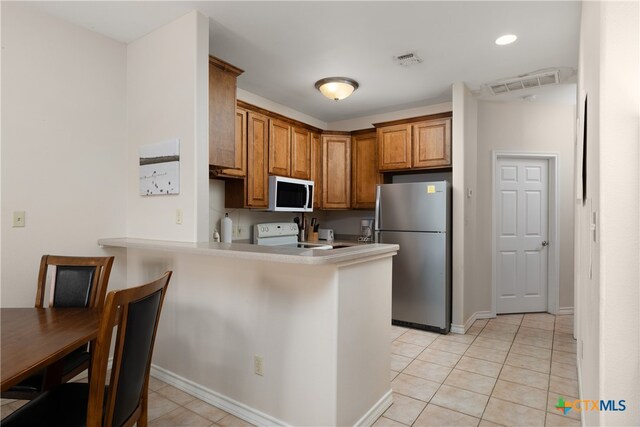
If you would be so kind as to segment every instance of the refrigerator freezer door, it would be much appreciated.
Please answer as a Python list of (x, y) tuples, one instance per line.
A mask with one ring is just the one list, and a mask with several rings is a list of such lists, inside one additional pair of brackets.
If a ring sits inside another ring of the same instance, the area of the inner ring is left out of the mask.
[(444, 332), (448, 331), (450, 320), (450, 278), (447, 273), (448, 263), (446, 257), (448, 252), (447, 243), (447, 235), (443, 233), (418, 233), (379, 231), (378, 236), (381, 243), (393, 243), (401, 245), (397, 255), (393, 258), (392, 289), (392, 319), (399, 321), (438, 328)]
[(424, 231), (447, 232), (447, 199), (449, 194), (446, 181), (436, 182), (389, 184), (379, 185), (377, 189), (376, 216), (376, 230), (405, 231)]

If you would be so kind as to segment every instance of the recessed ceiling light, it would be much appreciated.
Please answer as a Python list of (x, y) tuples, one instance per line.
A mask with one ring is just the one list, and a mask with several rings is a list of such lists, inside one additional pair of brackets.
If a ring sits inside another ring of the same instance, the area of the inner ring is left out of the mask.
[(498, 45), (507, 45), (512, 43), (516, 41), (517, 40), (517, 36), (512, 34), (509, 34), (498, 37), (494, 42)]

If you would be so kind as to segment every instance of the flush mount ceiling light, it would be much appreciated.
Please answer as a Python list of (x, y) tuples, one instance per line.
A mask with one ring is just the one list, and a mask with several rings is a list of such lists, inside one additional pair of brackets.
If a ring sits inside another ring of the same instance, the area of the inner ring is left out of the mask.
[(495, 41), (496, 44), (501, 46), (510, 44), (516, 41), (517, 40), (517, 36), (512, 34), (509, 34), (498, 37)]
[(315, 88), (319, 90), (325, 97), (336, 101), (344, 99), (351, 95), (360, 85), (355, 80), (344, 77), (331, 77), (329, 78), (325, 78), (320, 80), (315, 83)]

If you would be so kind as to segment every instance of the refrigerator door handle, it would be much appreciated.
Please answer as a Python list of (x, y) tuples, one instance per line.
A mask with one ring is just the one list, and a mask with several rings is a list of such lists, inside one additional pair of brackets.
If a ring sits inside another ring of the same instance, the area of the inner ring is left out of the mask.
[[(378, 231), (380, 230), (380, 208), (381, 210), (380, 201), (380, 192), (381, 188), (379, 184), (376, 187), (376, 192), (375, 213), (375, 230)], [(377, 233), (376, 235), (376, 243), (377, 241)]]

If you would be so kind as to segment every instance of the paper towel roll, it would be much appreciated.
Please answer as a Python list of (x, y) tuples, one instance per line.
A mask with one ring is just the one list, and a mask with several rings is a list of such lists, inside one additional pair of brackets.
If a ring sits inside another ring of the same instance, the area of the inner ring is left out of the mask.
[(231, 243), (232, 239), (232, 222), (231, 218), (229, 218), (228, 214), (225, 214), (225, 216), (222, 220), (221, 223), (221, 239), (223, 243)]

